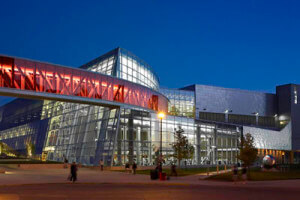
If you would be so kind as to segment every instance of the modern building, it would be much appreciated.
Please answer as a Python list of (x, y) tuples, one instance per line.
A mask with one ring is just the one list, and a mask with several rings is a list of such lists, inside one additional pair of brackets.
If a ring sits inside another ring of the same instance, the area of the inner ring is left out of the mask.
[[(273, 154), (279, 163), (294, 162), (300, 162), (300, 126), (298, 122), (300, 118), (300, 109), (297, 97), (299, 92), (300, 85), (291, 84), (278, 86), (275, 94), (257, 92), (202, 85), (193, 85), (177, 89), (160, 88), (159, 78), (148, 64), (127, 50), (121, 48), (117, 48), (78, 68), (72, 68), (0, 55), (0, 94), (20, 97), (0, 107), (0, 141), (22, 153), (26, 153), (28, 143), (35, 144), (36, 154), (46, 156), (48, 160), (62, 161), (66, 159), (88, 165), (97, 165), (102, 158), (107, 165), (122, 165), (128, 162), (136, 161), (140, 165), (153, 165), (159, 152), (161, 128), (162, 128), (162, 153), (167, 164), (173, 161), (172, 155), (173, 151), (171, 145), (175, 142), (174, 131), (182, 128), (189, 141), (195, 148), (195, 153), (193, 159), (188, 160), (187, 164), (195, 165), (208, 164), (230, 164), (238, 162), (237, 157), (240, 139), (243, 134), (249, 133), (253, 135), (260, 155)], [(160, 110), (168, 114), (161, 122), (156, 115)]]

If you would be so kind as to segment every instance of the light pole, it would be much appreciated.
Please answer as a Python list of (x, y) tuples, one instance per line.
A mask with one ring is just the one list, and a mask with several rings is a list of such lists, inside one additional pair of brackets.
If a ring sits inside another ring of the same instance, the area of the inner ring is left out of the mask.
[[(162, 121), (165, 116), (166, 115), (162, 112), (161, 112), (159, 113), (158, 114), (158, 118), (160, 118), (160, 123), (161, 121), (160, 126), (160, 162), (163, 162), (162, 161)], [(162, 165), (162, 163), (161, 163), (161, 167)]]

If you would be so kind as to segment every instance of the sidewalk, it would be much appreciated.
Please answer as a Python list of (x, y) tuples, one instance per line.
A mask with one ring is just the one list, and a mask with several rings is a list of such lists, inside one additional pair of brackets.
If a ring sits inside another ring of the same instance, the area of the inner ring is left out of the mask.
[(214, 175), (225, 173), (229, 172), (232, 170), (230, 169), (225, 169), (227, 170), (222, 170), (210, 172), (201, 173), (197, 174), (199, 177), (199, 179), (203, 179), (203, 180), (208, 177)]
[[(121, 172), (116, 172), (95, 170), (84, 168), (79, 168), (78, 173), (78, 179), (77, 183), (82, 183), (91, 184), (95, 183), (110, 184), (155, 184), (178, 185), (200, 185), (232, 187), (269, 187), (292, 188), (296, 188), (300, 189), (300, 180), (271, 181), (261, 181), (249, 182), (245, 185), (239, 184), (235, 185), (231, 182), (207, 181), (202, 179), (207, 176), (202, 174), (180, 177), (171, 177), (171, 180), (168, 181), (150, 180), (150, 176), (146, 175), (137, 175), (129, 174)], [(0, 174), (0, 186), (7, 185), (39, 184), (54, 183), (71, 183), (67, 179), (69, 173), (69, 169), (55, 169), (33, 170), (9, 169), (5, 174), (3, 173)]]

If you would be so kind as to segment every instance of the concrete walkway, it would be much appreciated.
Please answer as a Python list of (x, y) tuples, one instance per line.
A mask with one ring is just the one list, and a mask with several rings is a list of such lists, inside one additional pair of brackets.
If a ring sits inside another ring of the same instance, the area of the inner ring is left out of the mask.
[[(136, 175), (120, 172), (104, 171), (102, 172), (98, 170), (92, 169), (83, 168), (79, 168), (78, 173), (78, 183), (82, 183), (91, 184), (95, 183), (110, 184), (154, 184), (177, 185), (215, 185), (227, 187), (235, 187), (239, 186), (244, 187), (268, 187), (291, 188), (295, 188), (300, 189), (300, 180), (270, 181), (255, 181), (248, 182), (244, 185), (240, 183), (236, 184), (236, 185), (231, 182), (207, 181), (202, 178), (206, 176), (202, 174), (189, 176), (179, 177), (171, 177), (171, 180), (166, 181), (150, 180), (150, 175)], [(7, 169), (5, 173), (0, 173), (0, 186), (9, 185), (37, 184), (56, 183), (71, 183), (67, 179), (69, 173), (69, 169), (45, 169), (35, 170), (13, 169)]]

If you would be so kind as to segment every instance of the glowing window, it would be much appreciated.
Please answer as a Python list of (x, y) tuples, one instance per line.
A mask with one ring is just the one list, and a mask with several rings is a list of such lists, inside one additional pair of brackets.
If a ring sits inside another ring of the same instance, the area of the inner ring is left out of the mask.
[(294, 86), (294, 104), (297, 104), (297, 88), (298, 87)]

